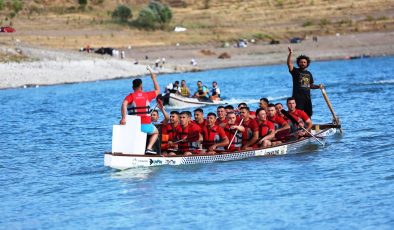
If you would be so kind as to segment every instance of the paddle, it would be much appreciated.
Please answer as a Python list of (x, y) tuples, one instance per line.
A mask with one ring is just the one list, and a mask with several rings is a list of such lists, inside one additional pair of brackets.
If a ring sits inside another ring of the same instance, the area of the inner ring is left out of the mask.
[(323, 146), (324, 146), (324, 143), (322, 142), (315, 136), (311, 133), (305, 128), (301, 125), (299, 125), (299, 122), (285, 110), (283, 108), (281, 111), (283, 115), (284, 115), (289, 119), (295, 124), (296, 124), (300, 127), (311, 136)]
[[(238, 129), (237, 129), (234, 134), (227, 148), (228, 149), (229, 149), (232, 143), (233, 142), (238, 131)], [(244, 119), (242, 118), (239, 124), (239, 127), (241, 125)]]
[[(340, 125), (340, 123), (339, 119), (336, 115), (334, 111), (331, 103), (324, 88), (322, 88), (324, 87), (320, 88), (323, 96), (332, 115), (334, 120), (336, 123), (336, 125)], [(340, 129), (341, 134), (343, 132), (341, 128)]]

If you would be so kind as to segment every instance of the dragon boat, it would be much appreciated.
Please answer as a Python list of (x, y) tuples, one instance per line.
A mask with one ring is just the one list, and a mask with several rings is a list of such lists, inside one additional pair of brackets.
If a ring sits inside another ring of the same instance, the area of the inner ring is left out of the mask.
[(319, 144), (324, 145), (327, 138), (337, 133), (342, 133), (341, 125), (338, 117), (337, 117), (327, 96), (323, 88), (322, 93), (333, 116), (333, 119), (331, 123), (313, 125), (310, 135), (297, 140), (286, 142), (279, 145), (263, 148), (257, 148), (249, 150), (231, 151), (224, 151), (213, 154), (201, 154), (168, 156), (160, 155), (160, 148), (157, 155), (145, 155), (145, 150), (147, 134), (140, 131), (141, 125), (140, 116), (127, 115), (126, 120), (126, 125), (114, 125), (112, 137), (112, 151), (104, 153), (104, 165), (118, 170), (122, 170), (139, 167), (146, 167), (168, 165), (182, 165), (220, 162), (238, 160), (255, 157), (283, 155), (296, 153), (302, 150), (306, 145), (315, 144)]
[[(167, 165), (180, 165), (193, 164), (208, 163), (238, 160), (254, 157), (282, 155), (296, 153), (305, 146), (317, 142), (312, 136), (302, 139), (266, 148), (261, 148), (231, 152), (220, 152), (213, 154), (178, 155), (174, 156), (150, 155), (144, 155), (145, 145), (144, 139), (142, 136), (142, 140), (138, 141), (138, 138), (132, 138), (130, 134), (130, 138), (127, 144), (134, 145), (135, 149), (126, 150), (116, 149), (120, 146), (115, 146), (113, 141), (113, 151), (105, 153), (104, 161), (104, 165), (115, 169), (122, 170), (138, 167), (145, 167)], [(327, 137), (339, 132), (340, 126), (335, 124), (322, 124), (320, 125), (314, 125), (312, 132), (316, 138), (320, 139), (320, 142), (324, 142)], [(128, 117), (129, 121), (134, 118)], [(140, 148), (139, 152), (136, 148)], [(115, 133), (115, 138), (118, 138)], [(139, 133), (143, 136), (143, 133)]]

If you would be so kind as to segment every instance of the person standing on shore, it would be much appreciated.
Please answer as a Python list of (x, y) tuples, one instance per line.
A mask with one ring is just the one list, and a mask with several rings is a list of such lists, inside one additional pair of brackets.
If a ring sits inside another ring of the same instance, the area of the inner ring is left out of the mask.
[(322, 84), (318, 85), (314, 85), (314, 81), (313, 78), (312, 73), (307, 70), (310, 63), (310, 57), (303, 55), (298, 56), (296, 61), (298, 68), (294, 67), (291, 59), (293, 51), (290, 46), (288, 47), (289, 55), (288, 53), (287, 63), (288, 69), (292, 76), (293, 82), (293, 87), (292, 96), (296, 101), (297, 108), (302, 110), (306, 112), (309, 117), (311, 117), (313, 113), (312, 107), (312, 103), (310, 93), (310, 89), (316, 89), (323, 88)]
[(152, 148), (158, 137), (158, 131), (156, 127), (152, 124), (150, 112), (150, 108), (149, 104), (160, 92), (160, 88), (157, 81), (156, 76), (148, 65), (147, 68), (149, 70), (154, 86), (155, 91), (143, 92), (142, 87), (142, 80), (138, 78), (133, 80), (133, 88), (134, 92), (126, 96), (122, 104), (121, 111), (122, 117), (120, 121), (120, 125), (126, 125), (126, 113), (128, 105), (131, 104), (129, 108), (129, 115), (136, 115), (141, 117), (141, 131), (146, 133), (151, 136), (145, 152), (147, 154), (156, 154), (156, 152), (152, 150)]

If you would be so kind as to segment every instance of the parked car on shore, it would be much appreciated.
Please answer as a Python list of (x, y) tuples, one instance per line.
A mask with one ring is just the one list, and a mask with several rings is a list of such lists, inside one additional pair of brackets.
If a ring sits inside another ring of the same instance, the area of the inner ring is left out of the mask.
[(4, 26), (6, 27), (0, 27), (0, 32), (11, 33), (17, 31), (15, 29), (9, 26)]
[(290, 43), (301, 43), (302, 39), (299, 37), (294, 37), (290, 39)]

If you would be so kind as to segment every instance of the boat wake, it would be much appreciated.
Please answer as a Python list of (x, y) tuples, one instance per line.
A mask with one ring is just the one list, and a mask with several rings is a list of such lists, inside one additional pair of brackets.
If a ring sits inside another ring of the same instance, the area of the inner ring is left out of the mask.
[(394, 79), (391, 79), (387, 80), (379, 80), (371, 82), (357, 83), (360, 85), (393, 85), (394, 83)]
[[(252, 98), (223, 98), (222, 103), (224, 104), (219, 104), (222, 105), (232, 105), (236, 108), (238, 104), (243, 102), (248, 104), (249, 105), (258, 104), (260, 99), (259, 97), (251, 99)], [(169, 109), (179, 110), (191, 108), (197, 107), (195, 105), (185, 106), (172, 106), (168, 105), (165, 107)], [(268, 100), (273, 102), (277, 102), (281, 100), (284, 100), (290, 96), (285, 95), (287, 96), (269, 97), (267, 97)], [(209, 106), (214, 106), (216, 107), (220, 105), (206, 105)]]
[[(258, 104), (260, 100), (260, 98), (252, 98), (254, 99), (248, 98), (229, 98), (231, 99), (226, 99), (222, 101), (228, 104), (235, 105), (235, 106), (239, 104), (240, 103), (244, 102), (248, 104), (248, 105), (253, 104)], [(280, 100), (284, 100), (290, 96), (279, 96), (277, 97), (267, 97), (267, 98), (271, 103), (271, 101), (276, 102)]]

